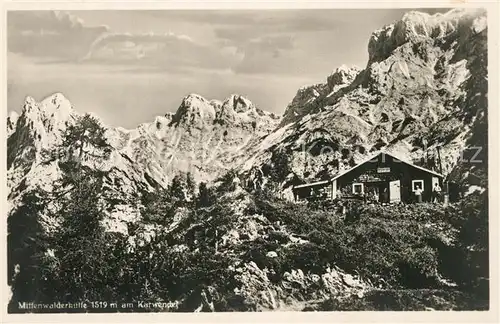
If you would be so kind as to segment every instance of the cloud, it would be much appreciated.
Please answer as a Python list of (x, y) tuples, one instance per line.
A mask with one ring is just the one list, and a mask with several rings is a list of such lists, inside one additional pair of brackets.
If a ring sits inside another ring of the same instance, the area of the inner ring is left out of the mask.
[(232, 41), (226, 40), (222, 42), (227, 46), (234, 46), (236, 50), (242, 57), (232, 68), (235, 73), (244, 74), (274, 74), (289, 75), (297, 73), (297, 65), (296, 54), (302, 51), (297, 46), (297, 40), (295, 35), (291, 34), (276, 34), (248, 39), (235, 39)]
[[(106, 26), (88, 26), (74, 14), (48, 11), (11, 11), (8, 15), (8, 48), (10, 52), (33, 58), (34, 63), (56, 63), (73, 62), (83, 64), (95, 64), (111, 66), (127, 66), (131, 69), (151, 71), (152, 68), (162, 72), (176, 72), (189, 71), (194, 72), (198, 69), (217, 70), (230, 70), (242, 74), (271, 73), (289, 74), (298, 68), (289, 65), (298, 63), (292, 55), (302, 52), (297, 47), (297, 39), (311, 36), (310, 31), (331, 30), (339, 23), (338, 19), (332, 19), (331, 14), (318, 11), (296, 10), (276, 10), (170, 11), (140, 11), (134, 12), (136, 20), (142, 24), (150, 20), (167, 21), (174, 26), (181, 25), (185, 27), (187, 32), (203, 29), (212, 37), (208, 39), (201, 34), (196, 35), (202, 42), (187, 35), (176, 34), (171, 32), (163, 33), (160, 28), (151, 33), (135, 32), (127, 33), (110, 31)], [(96, 21), (88, 17), (88, 21)]]
[[(45, 11), (8, 11), (8, 52), (30, 59), (33, 64), (68, 64), (82, 65), (94, 73), (94, 68), (104, 71), (122, 71), (127, 69), (132, 73), (198, 73), (202, 71), (231, 71), (237, 74), (257, 75), (304, 76), (316, 77), (323, 71), (330, 71), (336, 67), (337, 62), (362, 64), (366, 56), (364, 47), (371, 31), (401, 16), (405, 10), (385, 11), (343, 9), (339, 10), (180, 10), (130, 11), (126, 13), (115, 11), (77, 12), (70, 13)], [(116, 32), (105, 26), (90, 26), (76, 16), (80, 14), (95, 25), (105, 23), (120, 32)], [(22, 70), (21, 64), (9, 61), (9, 71)], [(144, 33), (147, 29), (155, 32)], [(165, 31), (175, 29), (175, 33)]]
[(344, 13), (353, 10), (305, 10), (301, 9), (261, 10), (255, 9), (253, 10), (193, 10), (167, 11), (142, 11), (141, 14), (152, 18), (163, 19), (176, 22), (189, 21), (199, 24), (214, 26), (218, 27), (222, 29), (229, 28), (246, 28), (250, 27), (255, 30), (262, 30), (266, 29), (273, 32), (282, 31), (308, 30), (313, 31), (331, 29), (339, 26), (339, 21), (335, 15), (341, 17)]
[[(218, 16), (225, 23), (217, 25), (214, 29), (214, 33), (220, 43), (226, 46), (235, 46), (245, 57), (233, 68), (236, 73), (254, 74), (261, 73), (267, 74), (302, 75), (312, 73), (317, 70), (329, 71), (335, 68), (334, 61), (346, 62), (360, 64), (365, 58), (366, 52), (359, 49), (361, 45), (365, 47), (372, 31), (401, 17), (408, 9), (384, 10), (334, 9), (336, 10), (265, 10), (241, 13), (245, 19), (230, 19), (239, 15), (232, 12), (226, 13), (226, 17)], [(444, 9), (424, 9), (430, 12), (447, 11)], [(344, 47), (340, 51), (339, 46)]]
[[(219, 25), (213, 30), (220, 44), (227, 46), (235, 46), (238, 52), (242, 54), (244, 58), (232, 68), (236, 73), (253, 74), (276, 74), (289, 75), (307, 72), (303, 69), (304, 49), (299, 47), (304, 43), (303, 39), (322, 37), (326, 35), (317, 33), (328, 32), (328, 37), (337, 32), (339, 26), (342, 26), (344, 20), (349, 19), (342, 17), (341, 13), (329, 11), (307, 10), (265, 10), (267, 11), (250, 12), (254, 20), (244, 19), (239, 23)], [(315, 49), (308, 54), (313, 55)]]
[(259, 15), (264, 11), (260, 10), (151, 10), (153, 11), (147, 10), (138, 12), (139, 15), (147, 17), (171, 21), (178, 23), (188, 21), (201, 25), (220, 25), (225, 26), (248, 25), (253, 25), (259, 22)]
[(251, 37), (245, 38), (245, 33), (237, 29), (222, 29), (218, 30), (219, 42), (222, 46), (228, 47), (236, 49), (236, 53), (240, 54), (241, 58), (233, 67), (233, 70), (238, 73), (281, 73), (286, 73), (289, 69), (276, 60), (286, 56), (295, 50), (295, 39), (294, 35), (290, 33), (276, 34), (271, 34), (263, 36)]
[(287, 50), (292, 50), (294, 47), (294, 43), (292, 35), (273, 35), (269, 36), (259, 37), (251, 39), (244, 43), (238, 46), (238, 50), (246, 55), (246, 56), (265, 53), (272, 53), (274, 57), (278, 57), (281, 52)]
[(32, 58), (34, 62), (48, 64), (70, 62), (84, 64), (93, 63), (103, 65), (115, 66), (120, 65), (134, 67), (155, 68), (159, 71), (183, 71), (196, 68), (225, 70), (230, 69), (240, 61), (243, 56), (234, 45), (208, 44), (201, 44), (188, 35), (179, 35), (171, 32), (165, 33), (119, 33), (111, 32), (107, 26), (86, 26), (83, 21), (76, 16), (65, 12), (41, 11), (10, 11), (8, 15), (8, 52)]
[(107, 31), (109, 27), (103, 26), (85, 26), (82, 20), (73, 15), (64, 12), (44, 11), (9, 11), (7, 17), (7, 46), (9, 52), (16, 53), (31, 57), (43, 59), (76, 60), (87, 53), (89, 47), (99, 36)]
[(177, 35), (173, 33), (159, 34), (152, 33), (142, 34), (121, 34), (104, 34), (91, 45), (88, 53), (83, 60), (87, 62), (130, 65), (136, 65), (148, 67), (156, 67), (167, 70), (177, 70), (185, 68), (223, 69), (227, 69), (241, 60), (241, 56), (234, 47), (228, 46), (219, 47), (200, 44), (188, 36), (184, 35)]

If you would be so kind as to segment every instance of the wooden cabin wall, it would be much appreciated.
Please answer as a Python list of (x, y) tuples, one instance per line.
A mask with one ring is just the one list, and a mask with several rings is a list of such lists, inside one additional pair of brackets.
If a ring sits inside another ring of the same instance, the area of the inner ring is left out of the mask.
[[(367, 162), (359, 166), (350, 172), (337, 179), (337, 188), (344, 194), (352, 194), (352, 183), (362, 183), (366, 186), (377, 181), (381, 181), (388, 184), (389, 181), (400, 180), (401, 190), (401, 200), (407, 202), (416, 199), (412, 190), (412, 180), (424, 180), (424, 191), (422, 197), (424, 201), (430, 201), (432, 197), (432, 179), (433, 175), (429, 173), (402, 162), (394, 161), (392, 157), (387, 155), (380, 155), (376, 160)], [(385, 168), (390, 167), (390, 172), (386, 173), (378, 173), (377, 168)], [(440, 183), (441, 186), (441, 178)]]
[(326, 183), (328, 184), (315, 185), (299, 188), (297, 188), (293, 189), (294, 194), (296, 200), (305, 199), (311, 197), (311, 193), (310, 195), (311, 190), (316, 191), (323, 192), (327, 195), (326, 196), (325, 198), (330, 199), (332, 199), (332, 184), (330, 183)]

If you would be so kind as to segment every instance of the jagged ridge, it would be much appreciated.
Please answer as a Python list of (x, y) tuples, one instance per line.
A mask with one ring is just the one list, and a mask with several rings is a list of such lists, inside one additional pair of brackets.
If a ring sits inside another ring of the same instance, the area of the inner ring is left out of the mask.
[[(176, 113), (156, 117), (153, 122), (141, 124), (134, 130), (106, 127), (106, 137), (113, 149), (109, 160), (97, 161), (91, 158), (86, 163), (90, 166), (110, 171), (109, 185), (118, 188), (122, 194), (125, 202), (132, 193), (166, 186), (173, 177), (180, 172), (192, 172), (196, 181), (211, 181), (235, 165), (234, 154), (238, 154), (240, 147), (265, 135), (275, 128), (279, 120), (278, 116), (260, 110), (247, 99), (238, 95), (232, 95), (221, 103), (214, 100), (209, 101), (196, 94), (190, 94), (183, 99)], [(9, 200), (14, 207), (23, 192), (35, 186), (40, 186), (50, 193), (52, 189), (51, 185), (60, 175), (56, 160), (49, 164), (42, 164), (42, 151), (52, 149), (61, 144), (62, 136), (67, 126), (73, 123), (79, 114), (62, 94), (57, 93), (37, 103), (31, 96), (27, 98), (20, 116), (12, 114), (6, 122), (9, 130), (8, 147), (8, 184), (10, 189)], [(125, 205), (123, 210), (114, 219), (118, 222), (131, 220), (130, 212)]]

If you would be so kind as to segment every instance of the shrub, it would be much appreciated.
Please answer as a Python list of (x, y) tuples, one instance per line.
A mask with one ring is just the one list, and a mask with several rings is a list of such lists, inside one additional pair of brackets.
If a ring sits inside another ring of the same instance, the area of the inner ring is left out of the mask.
[(330, 254), (330, 251), (319, 245), (312, 243), (297, 245), (290, 248), (286, 251), (286, 256), (282, 266), (285, 271), (289, 271), (293, 269), (302, 269), (309, 272), (319, 274), (324, 273), (326, 268), (335, 258), (335, 256)]
[[(428, 230), (416, 217), (407, 219), (400, 214), (396, 217), (395, 213), (390, 213), (391, 207), (366, 206), (359, 202), (351, 202), (350, 215), (345, 222), (340, 222), (340, 216), (333, 211), (316, 209), (309, 206), (292, 204), (277, 199), (258, 197), (253, 207), (257, 213), (261, 213), (273, 221), (279, 220), (296, 235), (305, 237), (312, 243), (289, 248), (286, 252), (287, 259), (283, 261), (285, 268), (298, 267), (319, 273), (324, 270), (328, 264), (335, 264), (348, 271), (355, 271), (364, 277), (388, 286), (403, 287), (428, 287), (434, 285), (439, 265), (439, 254), (429, 244), (429, 239), (440, 241), (439, 232)], [(430, 215), (433, 210), (429, 207), (425, 207)]]
[(443, 269), (449, 274), (450, 278), (459, 284), (467, 291), (479, 294), (480, 297), (487, 298), (489, 291), (488, 283), (489, 273), (489, 254), (488, 231), (488, 191), (472, 194), (451, 208), (450, 213), (454, 214), (452, 221), (458, 232), (457, 242), (454, 246), (442, 248), (440, 262)]

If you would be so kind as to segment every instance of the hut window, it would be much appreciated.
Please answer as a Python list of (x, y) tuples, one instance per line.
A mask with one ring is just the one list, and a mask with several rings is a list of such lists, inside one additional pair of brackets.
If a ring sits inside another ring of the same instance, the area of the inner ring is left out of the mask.
[(421, 187), (420, 188), (423, 192), (424, 188), (424, 180), (412, 180), (412, 190), (413, 192), (416, 191), (417, 187)]
[(353, 195), (354, 194), (363, 194), (364, 192), (364, 187), (363, 183), (353, 183), (352, 188)]

